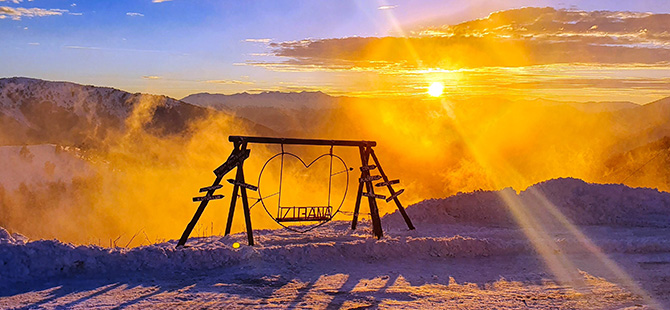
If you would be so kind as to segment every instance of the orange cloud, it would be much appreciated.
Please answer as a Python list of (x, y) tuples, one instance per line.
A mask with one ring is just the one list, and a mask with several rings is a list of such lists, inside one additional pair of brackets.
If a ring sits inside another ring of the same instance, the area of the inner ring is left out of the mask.
[(12, 18), (14, 20), (19, 20), (23, 17), (36, 17), (55, 16), (59, 16), (68, 11), (67, 10), (55, 9), (29, 8), (22, 8), (18, 7), (14, 8), (5, 6), (0, 6), (0, 19), (4, 19), (8, 17)]
[(350, 69), (381, 71), (404, 69), (438, 68), (451, 70), (464, 68), (507, 67), (569, 63), (628, 64), (638, 63), (653, 64), (667, 61), (670, 57), (670, 14), (662, 14), (619, 12), (594, 12), (559, 10), (551, 8), (524, 8), (493, 13), (486, 18), (451, 26), (430, 27), (416, 31), (411, 37), (354, 37), (283, 42), (269, 44), (276, 56), (285, 57), (280, 61), (260, 65), (270, 65), (308, 68), (313, 70)]

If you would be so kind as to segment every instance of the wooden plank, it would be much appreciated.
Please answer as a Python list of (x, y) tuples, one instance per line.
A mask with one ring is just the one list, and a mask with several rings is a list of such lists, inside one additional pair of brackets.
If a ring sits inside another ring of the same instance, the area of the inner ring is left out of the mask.
[(248, 184), (235, 181), (237, 180), (231, 179), (226, 180), (231, 184), (246, 188), (247, 189), (254, 191), (257, 191), (258, 189), (259, 188), (250, 184)]
[(386, 201), (387, 203), (396, 198), (405, 191), (403, 190), (405, 189), (400, 189), (400, 190), (391, 195), (390, 197), (386, 198)]
[(387, 198), (383, 195), (376, 194), (372, 193), (365, 193), (365, 192), (361, 194), (366, 197), (380, 199), (385, 199)]
[(382, 182), (375, 184), (376, 187), (380, 187), (389, 186), (391, 185), (400, 183), (400, 180), (398, 179), (394, 180), (391, 180), (383, 182)]
[(226, 174), (236, 167), (238, 163), (243, 161), (250, 157), (250, 149), (245, 149), (243, 150), (234, 150), (224, 164), (215, 169), (214, 172), (217, 176), (222, 176)]
[(374, 165), (368, 165), (360, 167), (360, 170), (363, 171), (368, 171), (373, 170), (377, 167)]
[(200, 188), (199, 192), (203, 192), (212, 191), (219, 189), (223, 187), (222, 185), (214, 185), (216, 186), (212, 186)]
[(376, 141), (368, 141), (360, 140), (362, 141), (350, 140), (337, 140), (315, 139), (282, 138), (252, 136), (229, 136), (229, 141), (236, 143), (254, 143), (273, 144), (296, 145), (312, 145), (335, 146), (350, 146), (355, 147), (376, 146)]
[(370, 175), (363, 177), (359, 178), (359, 182), (361, 183), (366, 182), (370, 182), (378, 180), (382, 178), (381, 176), (377, 175), (371, 176)]
[(210, 195), (212, 196), (207, 195), (206, 196), (198, 197), (193, 197), (193, 202), (199, 202), (203, 201), (220, 199), (224, 198), (224, 195)]

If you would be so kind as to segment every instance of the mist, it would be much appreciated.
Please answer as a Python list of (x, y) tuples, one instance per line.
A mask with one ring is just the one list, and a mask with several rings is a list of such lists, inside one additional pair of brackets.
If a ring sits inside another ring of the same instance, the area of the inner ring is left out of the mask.
[[(197, 189), (210, 185), (215, 177), (212, 171), (226, 160), (233, 147), (227, 137), (231, 135), (266, 135), (303, 138), (374, 140), (378, 144), (374, 149), (388, 177), (402, 181), (395, 189), (405, 188), (400, 200), (406, 206), (431, 198), (441, 198), (457, 193), (511, 187), (518, 191), (545, 180), (561, 177), (574, 177), (590, 182), (623, 182), (625, 175), (618, 177), (602, 172), (612, 168), (612, 156), (621, 153), (621, 143), (642, 135), (637, 127), (620, 123), (619, 112), (584, 112), (570, 105), (483, 97), (464, 100), (412, 98), (376, 100), (359, 98), (337, 97), (337, 107), (311, 115), (308, 110), (282, 110), (256, 119), (251, 115), (225, 113), (211, 110), (180, 125), (184, 130), (157, 130), (169, 126), (170, 118), (158, 118), (156, 110), (163, 114), (167, 100), (145, 95), (132, 108), (121, 127), (108, 132), (91, 147), (78, 149), (79, 156), (87, 162), (88, 172), (66, 181), (58, 180), (0, 189), (3, 216), (1, 226), (34, 239), (51, 238), (81, 244), (97, 244), (105, 246), (139, 246), (179, 237), (198, 206), (190, 198), (201, 195)], [(345, 190), (348, 194), (335, 220), (351, 220), (360, 165), (357, 148), (333, 147), (333, 153), (342, 158), (345, 164), (336, 162), (333, 169), (351, 168), (348, 185), (344, 173), (333, 178), (332, 188), (328, 188), (329, 156), (306, 168), (296, 161), (286, 163), (282, 205), (287, 206), (328, 205), (328, 192), (332, 190), (330, 206), (338, 207)], [(259, 172), (268, 159), (282, 151), (279, 145), (250, 144), (251, 155), (244, 165), (247, 184), (260, 185), (262, 195), (276, 194), (281, 166), (275, 161), (269, 163), (260, 181)], [(224, 181), (224, 187), (216, 192), (226, 197), (209, 203), (192, 236), (223, 235), (233, 186)], [(253, 229), (275, 229), (280, 227), (267, 213), (276, 214), (277, 197), (266, 198), (267, 212), (258, 200), (258, 193), (249, 191)], [(293, 153), (307, 163), (330, 151), (330, 147), (285, 146), (284, 151)], [(625, 180), (631, 185), (642, 184), (667, 190), (666, 179), (661, 175), (645, 174), (643, 180), (633, 176)], [(244, 231), (242, 208), (238, 207), (233, 221), (232, 232)], [(275, 125), (294, 117), (293, 123), (305, 129), (299, 136), (291, 125), (284, 128)], [(379, 200), (381, 214), (395, 212), (396, 205)], [(361, 205), (362, 219), (368, 211), (365, 203)], [(646, 136), (640, 143), (655, 138)], [(267, 128), (279, 128), (269, 134)]]

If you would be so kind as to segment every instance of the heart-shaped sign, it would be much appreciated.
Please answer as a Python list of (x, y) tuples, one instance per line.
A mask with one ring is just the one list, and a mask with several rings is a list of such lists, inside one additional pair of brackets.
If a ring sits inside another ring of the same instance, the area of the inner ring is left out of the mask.
[(264, 165), (259, 175), (258, 188), (261, 203), (270, 217), (283, 227), (298, 232), (305, 232), (315, 228), (331, 220), (341, 207), (345, 200), (348, 188), (349, 170), (341, 157), (330, 153), (324, 154), (307, 163), (298, 156), (287, 152), (282, 152), (270, 158)]

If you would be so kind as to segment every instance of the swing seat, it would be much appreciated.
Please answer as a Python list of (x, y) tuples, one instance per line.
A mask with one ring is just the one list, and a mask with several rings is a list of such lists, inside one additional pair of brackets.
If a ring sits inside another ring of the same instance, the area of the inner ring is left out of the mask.
[(323, 221), (327, 221), (331, 219), (332, 215), (332, 206), (301, 206), (285, 207), (279, 206), (279, 214), (277, 218), (276, 217), (277, 222), (304, 222)]

